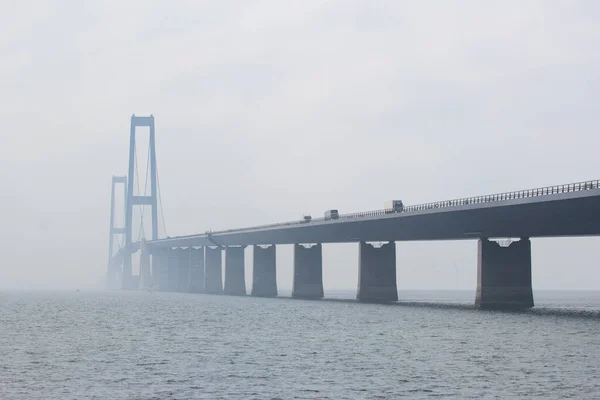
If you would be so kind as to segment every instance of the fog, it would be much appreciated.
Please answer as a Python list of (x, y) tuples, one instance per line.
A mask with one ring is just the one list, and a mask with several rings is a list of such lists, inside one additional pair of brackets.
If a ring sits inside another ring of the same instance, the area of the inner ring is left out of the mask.
[[(170, 236), (298, 219), (306, 212), (319, 217), (328, 208), (338, 208), (342, 213), (382, 208), (383, 201), (396, 198), (410, 204), (600, 178), (598, 105), (600, 101), (600, 3), (593, 1), (416, 1), (217, 1), (165, 1), (90, 2), (49, 0), (0, 3), (0, 207), (2, 211), (0, 289), (90, 289), (103, 287), (107, 256), (111, 175), (127, 175), (130, 115), (155, 115), (157, 158), (167, 232)], [(476, 289), (476, 242), (472, 241), (398, 244), (398, 289)], [(598, 289), (600, 285), (596, 238), (533, 239), (533, 289)], [(326, 291), (357, 287), (357, 245), (324, 245), (324, 285)], [(278, 283), (281, 290), (292, 286), (292, 253), (289, 245), (278, 248)]]

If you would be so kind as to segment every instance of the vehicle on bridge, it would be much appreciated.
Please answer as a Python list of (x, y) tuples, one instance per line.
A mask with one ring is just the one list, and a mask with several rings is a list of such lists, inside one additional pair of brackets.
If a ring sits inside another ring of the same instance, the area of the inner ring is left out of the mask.
[(404, 206), (402, 200), (390, 200), (384, 202), (384, 209), (388, 211), (395, 212), (401, 212), (404, 210)]
[(306, 223), (308, 223), (312, 221), (312, 219), (311, 215), (307, 215), (309, 214), (303, 216), (303, 221)]
[(337, 209), (332, 209), (326, 211), (324, 216), (325, 220), (331, 220), (338, 219), (339, 217), (339, 213)]

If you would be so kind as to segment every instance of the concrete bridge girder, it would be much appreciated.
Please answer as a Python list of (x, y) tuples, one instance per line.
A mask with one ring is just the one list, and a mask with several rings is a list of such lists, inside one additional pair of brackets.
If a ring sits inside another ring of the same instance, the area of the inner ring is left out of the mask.
[[(600, 188), (586, 191), (545, 196), (541, 198), (530, 198), (502, 201), (495, 203), (481, 203), (445, 209), (436, 209), (405, 213), (388, 214), (372, 217), (306, 223), (217, 233), (212, 233), (212, 238), (218, 240), (223, 246), (240, 245), (254, 245), (259, 243), (280, 244), (313, 243), (357, 243), (361, 241), (390, 241), (470, 240), (486, 237), (546, 237), (600, 235)], [(153, 242), (157, 245), (166, 246), (175, 244), (201, 246), (212, 245), (205, 234), (166, 239)]]

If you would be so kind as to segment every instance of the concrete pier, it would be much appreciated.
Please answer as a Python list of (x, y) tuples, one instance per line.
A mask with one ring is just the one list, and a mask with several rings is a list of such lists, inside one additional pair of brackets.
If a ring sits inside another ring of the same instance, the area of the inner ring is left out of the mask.
[(307, 248), (300, 244), (294, 244), (294, 273), (292, 297), (297, 298), (304, 298), (315, 299), (324, 297), (322, 274), (322, 244), (319, 243)]
[(205, 249), (205, 270), (204, 293), (211, 294), (223, 294), (222, 275), (222, 247), (217, 247), (215, 248), (207, 247)]
[(239, 247), (226, 247), (225, 254), (225, 271), (224, 294), (229, 295), (246, 295), (245, 276), (245, 263), (244, 256), (245, 246), (241, 246)]
[(192, 293), (202, 293), (204, 285), (204, 248), (203, 247), (199, 248), (192, 248), (190, 256), (190, 267), (189, 282), (188, 291)]
[(368, 243), (364, 242), (359, 242), (359, 274), (358, 281), (357, 300), (365, 302), (393, 302), (398, 300), (398, 295), (396, 279), (396, 249), (395, 242), (392, 241), (377, 248)]
[(133, 275), (131, 278), (131, 285), (130, 289), (133, 290), (139, 290), (140, 288), (140, 276), (139, 274), (137, 275)]
[(112, 289), (118, 289), (122, 288), (121, 281), (122, 275), (121, 268), (122, 258), (117, 256), (116, 256), (109, 261), (107, 276), (107, 288)]
[(134, 282), (132, 269), (131, 258), (131, 254), (125, 254), (123, 257), (123, 261), (121, 279), (121, 288), (125, 290), (132, 290), (134, 287)]
[(278, 293), (277, 289), (276, 272), (276, 246), (274, 245), (265, 248), (255, 245), (253, 247), (253, 283), (251, 293), (252, 296), (261, 297), (276, 297)]
[(140, 289), (150, 289), (152, 286), (152, 280), (150, 260), (150, 255), (149, 250), (146, 245), (142, 245), (140, 253)]
[(168, 250), (161, 248), (154, 250), (152, 257), (153, 267), (156, 274), (157, 282), (159, 291), (164, 292), (168, 291)]
[(520, 309), (533, 307), (533, 300), (531, 270), (531, 243), (529, 238), (524, 238), (512, 243), (507, 247), (500, 246), (497, 242), (481, 238), (478, 243), (478, 281), (475, 305), (483, 309)]
[(167, 291), (172, 292), (176, 292), (178, 284), (178, 249), (168, 249), (167, 262), (168, 274), (167, 281)]
[(177, 252), (177, 292), (188, 292), (189, 288), (190, 266), (190, 248), (179, 248)]

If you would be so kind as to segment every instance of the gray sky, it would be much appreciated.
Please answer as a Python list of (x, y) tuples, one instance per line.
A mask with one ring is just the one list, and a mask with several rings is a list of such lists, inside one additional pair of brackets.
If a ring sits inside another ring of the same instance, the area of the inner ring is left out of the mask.
[[(168, 232), (170, 236), (299, 218), (304, 212), (320, 216), (328, 207), (347, 212), (381, 208), (384, 200), (399, 197), (409, 204), (599, 178), (600, 1), (358, 1), (346, 0), (286, 2), (280, 1), (28, 1), (0, 2), (0, 206), (2, 210), (0, 288), (85, 288), (99, 285), (105, 275), (111, 174), (126, 175), (130, 115), (156, 115), (158, 163)], [(401, 289), (476, 289), (476, 242), (398, 243), (398, 284)], [(598, 238), (537, 240), (533, 242), (534, 289), (600, 289)], [(357, 245), (326, 245), (324, 249), (324, 289), (357, 287)], [(291, 248), (282, 247), (278, 254), (279, 288), (292, 287)]]

